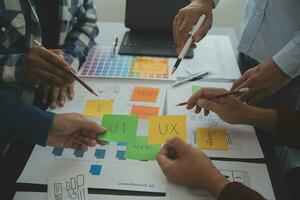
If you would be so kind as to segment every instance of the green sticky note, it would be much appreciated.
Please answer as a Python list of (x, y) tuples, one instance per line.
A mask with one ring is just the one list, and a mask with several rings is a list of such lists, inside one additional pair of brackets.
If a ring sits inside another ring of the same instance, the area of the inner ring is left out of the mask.
[(106, 128), (107, 130), (105, 134), (99, 136), (98, 139), (99, 140), (111, 141), (118, 142), (130, 142), (134, 140), (136, 136), (138, 121), (138, 116), (124, 115), (119, 115), (105, 114), (103, 117), (102, 123), (102, 127)]
[(128, 143), (127, 146), (125, 153), (125, 157), (126, 159), (139, 160), (155, 160), (156, 158), (156, 156), (159, 151), (161, 147), (161, 145), (157, 144), (149, 144), (147, 143), (148, 139), (146, 136), (137, 136), (134, 141)]
[(202, 87), (198, 86), (192, 86), (192, 94), (194, 94), (199, 91)]

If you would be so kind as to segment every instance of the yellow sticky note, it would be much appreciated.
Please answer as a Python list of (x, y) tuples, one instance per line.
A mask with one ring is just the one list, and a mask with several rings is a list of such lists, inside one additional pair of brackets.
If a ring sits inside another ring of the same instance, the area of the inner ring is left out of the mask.
[(199, 149), (216, 150), (228, 150), (227, 135), (226, 131), (224, 129), (212, 128), (198, 128), (196, 131), (196, 140), (197, 146)]
[(136, 57), (135, 60), (133, 67), (133, 72), (136, 73), (151, 75), (161, 75), (168, 74), (168, 59), (166, 58), (161, 58), (143, 57)]
[(84, 113), (84, 115), (88, 116), (92, 116), (99, 117), (104, 115), (105, 114), (110, 114), (112, 113), (113, 105), (113, 100), (87, 100), (86, 103)]
[(163, 144), (165, 143), (167, 139), (174, 137), (179, 137), (185, 141), (186, 141), (187, 130), (186, 129), (186, 116), (184, 115), (171, 115), (169, 116), (153, 116), (149, 118), (149, 128), (148, 143), (151, 144)]

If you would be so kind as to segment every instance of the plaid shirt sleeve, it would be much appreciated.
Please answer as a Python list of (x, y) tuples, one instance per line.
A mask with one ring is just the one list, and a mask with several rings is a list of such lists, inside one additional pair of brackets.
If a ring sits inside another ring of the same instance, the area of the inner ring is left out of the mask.
[(23, 57), (26, 54), (22, 53), (18, 53), (20, 54), (9, 54), (11, 55), (0, 54), (0, 84), (1, 82), (14, 83), (21, 83), (21, 68)]
[(63, 48), (62, 48), (65, 54), (65, 59), (74, 69), (78, 70), (78, 67), (84, 62), (89, 50), (95, 43), (95, 37), (99, 34), (99, 30), (97, 26), (97, 15), (95, 7), (93, 0), (85, 0), (83, 7), (85, 9), (80, 9), (76, 16), (77, 20), (76, 24), (74, 25), (71, 31), (67, 34)]

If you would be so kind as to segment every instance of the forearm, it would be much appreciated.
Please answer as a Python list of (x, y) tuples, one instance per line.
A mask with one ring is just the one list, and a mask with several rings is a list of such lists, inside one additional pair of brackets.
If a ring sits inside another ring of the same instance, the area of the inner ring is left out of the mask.
[(192, 2), (200, 3), (207, 2), (212, 4), (212, 8), (215, 8), (219, 2), (219, 0), (192, 0)]
[(277, 115), (275, 110), (269, 109), (260, 108), (260, 107), (249, 106), (247, 112), (243, 114), (243, 123), (246, 124), (251, 125), (263, 131), (272, 135), (274, 135), (276, 130)]
[(46, 111), (42, 111), (30, 105), (26, 104), (20, 99), (12, 93), (6, 92), (0, 92), (0, 136), (12, 139), (18, 139), (27, 141), (36, 144), (45, 145), (48, 137), (48, 132), (52, 125), (54, 114)]

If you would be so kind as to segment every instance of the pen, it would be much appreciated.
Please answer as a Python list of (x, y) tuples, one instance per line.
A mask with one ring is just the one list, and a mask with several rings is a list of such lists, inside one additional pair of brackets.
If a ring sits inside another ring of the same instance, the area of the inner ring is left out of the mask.
[[(214, 99), (224, 97), (235, 94), (239, 94), (240, 95), (245, 92), (249, 91), (249, 88), (243, 88), (233, 91), (228, 92), (218, 95), (215, 96), (210, 99)], [(180, 106), (187, 105), (187, 102), (182, 102), (184, 103), (180, 103), (175, 106)]]
[(116, 34), (115, 39), (113, 43), (113, 50), (112, 57), (115, 57), (116, 50), (118, 43), (118, 37)]
[(172, 73), (170, 74), (174, 74), (174, 73), (178, 67), (181, 61), (185, 56), (187, 52), (193, 41), (193, 37), (197, 30), (199, 29), (203, 22), (205, 18), (205, 15), (201, 15), (203, 16), (200, 16), (196, 24), (193, 28), (189, 35), (189, 37), (184, 46), (178, 57), (174, 66), (172, 70)]
[(208, 72), (199, 72), (201, 73), (197, 73), (190, 76), (180, 81), (175, 82), (172, 86), (172, 87), (176, 87), (181, 85), (190, 81), (193, 81), (198, 80), (208, 75)]
[[(79, 78), (73, 70), (72, 68), (68, 68), (64, 70), (66, 71), (66, 72), (76, 80), (89, 91), (96, 96), (98, 96), (96, 92), (91, 88), (83, 81)], [(37, 46), (41, 46), (42, 48), (42, 44), (39, 41), (35, 40), (34, 39), (34, 44)]]

